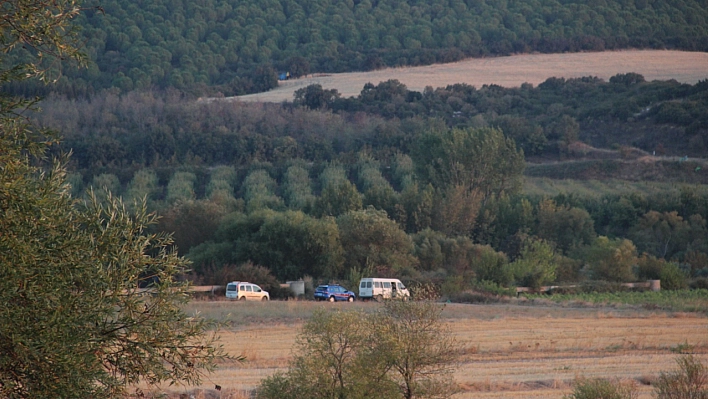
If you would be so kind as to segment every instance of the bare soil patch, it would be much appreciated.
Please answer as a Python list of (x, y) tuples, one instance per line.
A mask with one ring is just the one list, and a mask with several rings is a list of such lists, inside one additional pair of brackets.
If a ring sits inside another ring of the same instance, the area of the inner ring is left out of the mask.
[(527, 54), (502, 57), (469, 59), (454, 63), (415, 67), (392, 68), (368, 72), (360, 72), (323, 75), (311, 75), (304, 78), (280, 82), (279, 87), (269, 92), (228, 98), (232, 100), (254, 102), (274, 102), (291, 101), (295, 91), (312, 84), (319, 84), (328, 89), (336, 89), (344, 97), (357, 96), (367, 82), (375, 84), (391, 79), (397, 79), (411, 90), (422, 91), (427, 85), (435, 88), (457, 83), (464, 83), (479, 87), (486, 84), (495, 84), (506, 87), (517, 87), (524, 83), (538, 84), (550, 77), (574, 78), (588, 76), (595, 76), (606, 80), (619, 73), (635, 72), (641, 74), (649, 81), (674, 79), (680, 82), (693, 84), (708, 77), (708, 53), (659, 50), (630, 50), (624, 51), (554, 54)]
[[(455, 377), (461, 389), (455, 399), (478, 398), (561, 398), (570, 391), (575, 378), (617, 378), (641, 383), (655, 379), (660, 372), (674, 369), (677, 348), (688, 349), (704, 361), (708, 361), (708, 319), (700, 315), (681, 313), (654, 312), (640, 309), (590, 308), (572, 308), (557, 306), (526, 306), (514, 304), (480, 305), (448, 304), (444, 311), (447, 322), (462, 347), (462, 359)], [(291, 351), (302, 322), (285, 318), (282, 323), (236, 325), (221, 334), (221, 342), (230, 354), (247, 356), (247, 362), (223, 364), (200, 388), (185, 388), (167, 387), (165, 392), (171, 397), (188, 394), (204, 398), (246, 398), (261, 379), (287, 367)], [(261, 310), (269, 321), (273, 313), (279, 314), (280, 308), (303, 316), (316, 308), (347, 309), (349, 304), (274, 302), (267, 304), (228, 303), (232, 320), (238, 320), (241, 313), (251, 314), (255, 310)], [(195, 304), (207, 315), (220, 314), (225, 304), (204, 302)], [(640, 399), (651, 399), (652, 386), (640, 385)], [(353, 306), (372, 310), (379, 305), (358, 303)], [(214, 390), (218, 384), (222, 391)]]

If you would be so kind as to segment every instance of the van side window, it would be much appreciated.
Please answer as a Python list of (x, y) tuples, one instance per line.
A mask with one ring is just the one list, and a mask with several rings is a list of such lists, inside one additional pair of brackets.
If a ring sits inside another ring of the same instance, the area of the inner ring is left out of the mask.
[(375, 283), (374, 281), (374, 287), (377, 288), (381, 288), (381, 282), (376, 281)]
[(399, 289), (403, 290), (404, 288), (405, 290), (405, 286), (401, 283), (399, 283), (401, 282), (397, 283)]
[(391, 288), (391, 283), (389, 282), (384, 282), (383, 284), (384, 288)]
[(245, 286), (243, 285), (240, 286), (240, 291), (245, 291)]
[(252, 285), (251, 287), (250, 285), (246, 287), (246, 291), (251, 292), (252, 292)]

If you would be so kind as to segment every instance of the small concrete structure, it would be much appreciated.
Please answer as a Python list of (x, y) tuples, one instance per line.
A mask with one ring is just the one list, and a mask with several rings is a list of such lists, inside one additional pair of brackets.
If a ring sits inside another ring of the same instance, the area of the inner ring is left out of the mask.
[(288, 281), (286, 284), (291, 290), (296, 297), (305, 295), (305, 282), (302, 280), (299, 280), (295, 281)]

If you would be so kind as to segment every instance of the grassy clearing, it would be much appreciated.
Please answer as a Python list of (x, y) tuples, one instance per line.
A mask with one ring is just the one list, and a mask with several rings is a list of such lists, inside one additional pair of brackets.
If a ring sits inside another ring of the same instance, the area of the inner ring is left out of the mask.
[(572, 306), (577, 305), (589, 304), (594, 306), (599, 305), (603, 306), (628, 305), (640, 307), (647, 309), (660, 310), (671, 312), (698, 312), (708, 314), (708, 290), (704, 289), (696, 290), (682, 290), (653, 292), (649, 291), (643, 292), (588, 293), (543, 295), (539, 294), (525, 296), (533, 301), (550, 302)]
[(690, 188), (694, 190), (700, 195), (708, 195), (708, 185), (664, 182), (652, 182), (648, 181), (638, 182), (610, 179), (601, 181), (597, 180), (553, 179), (545, 177), (532, 177), (526, 176), (524, 190), (530, 196), (554, 196), (562, 193), (567, 194), (575, 194), (581, 197), (601, 197), (607, 195), (615, 195), (626, 194), (634, 192), (645, 195), (652, 195), (662, 193), (669, 195), (678, 195), (682, 188)]

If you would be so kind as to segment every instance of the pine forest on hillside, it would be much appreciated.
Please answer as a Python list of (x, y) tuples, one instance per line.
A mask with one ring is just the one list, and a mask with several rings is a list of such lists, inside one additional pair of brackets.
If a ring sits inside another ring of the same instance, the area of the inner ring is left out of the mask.
[[(632, 48), (665, 48), (708, 52), (708, 9), (702, 0), (623, 0), (619, 1), (529, 0), (301, 0), (193, 0), (90, 0), (85, 3), (86, 10), (75, 21), (82, 29), (86, 52), (93, 61), (87, 69), (65, 68), (55, 90), (71, 96), (89, 95), (113, 87), (123, 92), (140, 89), (172, 87), (199, 95), (236, 95), (269, 90), (277, 84), (276, 72), (288, 71), (295, 77), (314, 72), (338, 72), (375, 69), (387, 66), (421, 65), (459, 60), (465, 57), (493, 56), (534, 52), (554, 53)], [(13, 84), (14, 92), (29, 94), (44, 93), (49, 89), (40, 83)], [(14, 56), (21, 58), (26, 55), (19, 51)]]

